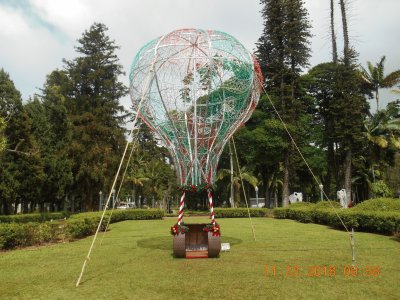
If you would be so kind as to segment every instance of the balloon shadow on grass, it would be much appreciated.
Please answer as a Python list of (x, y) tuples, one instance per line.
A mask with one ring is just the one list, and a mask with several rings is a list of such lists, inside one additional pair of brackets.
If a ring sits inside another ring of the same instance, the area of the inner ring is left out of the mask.
[[(160, 237), (156, 237), (138, 240), (137, 243), (138, 247), (152, 249), (154, 249), (170, 251), (172, 250), (172, 243), (173, 241), (172, 236), (158, 236)], [(242, 243), (242, 240), (237, 238), (225, 236), (222, 236), (221, 241), (223, 243), (230, 243), (231, 247)]]

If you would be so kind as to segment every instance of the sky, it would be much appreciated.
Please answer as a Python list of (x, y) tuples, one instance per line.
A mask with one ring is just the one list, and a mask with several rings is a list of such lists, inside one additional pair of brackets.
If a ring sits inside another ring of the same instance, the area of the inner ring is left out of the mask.
[[(235, 37), (250, 51), (254, 51), (256, 43), (262, 32), (263, 22), (260, 11), (262, 7), (258, 0), (0, 0), (0, 67), (8, 72), (16, 87), (22, 94), (23, 100), (27, 100), (43, 86), (46, 76), (54, 70), (63, 68), (62, 59), (70, 60), (78, 56), (74, 49), (77, 44), (77, 39), (95, 22), (104, 23), (109, 29), (108, 34), (121, 48), (116, 52), (127, 75), (120, 78), (127, 86), (130, 66), (137, 51), (145, 44), (155, 38), (177, 29), (188, 28), (214, 29), (226, 32)], [(348, 0), (349, 31), (351, 43), (359, 53), (359, 63), (365, 67), (367, 61), (378, 62), (382, 56), (386, 55), (385, 73), (400, 69), (400, 23), (398, 19), (400, 8), (400, 0)], [(310, 67), (331, 60), (331, 44), (329, 35), (330, 9), (328, 0), (305, 0), (305, 6), (309, 13), (313, 37), (311, 41), (312, 54)], [(337, 7), (336, 29), (338, 37), (338, 48), (342, 47), (339, 7)], [(381, 94), (382, 106), (397, 98), (388, 91)], [(130, 106), (128, 96), (121, 101), (127, 108)], [(375, 108), (375, 102), (371, 101), (371, 109)]]

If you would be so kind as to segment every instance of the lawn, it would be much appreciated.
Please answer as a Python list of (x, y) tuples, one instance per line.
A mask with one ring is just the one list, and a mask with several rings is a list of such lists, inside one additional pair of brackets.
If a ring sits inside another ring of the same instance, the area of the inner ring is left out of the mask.
[[(366, 233), (355, 233), (357, 269), (350, 270), (351, 252), (348, 234), (322, 225), (304, 224), (289, 220), (280, 220), (269, 218), (253, 218), (257, 240), (254, 242), (248, 219), (218, 219), (222, 232), (222, 242), (230, 242), (231, 252), (223, 252), (218, 259), (175, 259), (172, 255), (172, 238), (169, 234), (169, 227), (175, 223), (175, 217), (162, 220), (140, 221), (126, 221), (110, 225), (112, 230), (105, 234), (102, 245), (96, 244), (80, 286), (76, 289), (75, 284), (91, 242), (92, 236), (75, 242), (4, 252), (0, 252), (0, 299), (204, 299), (208, 298), (225, 299), (397, 299), (400, 292), (400, 242), (391, 237)], [(207, 218), (187, 217), (184, 222), (207, 222)]]

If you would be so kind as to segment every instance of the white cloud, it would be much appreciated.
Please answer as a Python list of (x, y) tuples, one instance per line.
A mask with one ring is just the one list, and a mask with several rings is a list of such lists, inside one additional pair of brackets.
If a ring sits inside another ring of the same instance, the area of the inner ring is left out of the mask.
[(87, 1), (73, 0), (63, 1), (45, 0), (31, 0), (31, 4), (39, 16), (44, 20), (51, 24), (55, 25), (58, 29), (67, 34), (70, 38), (74, 39), (82, 32), (82, 28), (88, 28), (92, 22), (93, 8), (89, 7)]

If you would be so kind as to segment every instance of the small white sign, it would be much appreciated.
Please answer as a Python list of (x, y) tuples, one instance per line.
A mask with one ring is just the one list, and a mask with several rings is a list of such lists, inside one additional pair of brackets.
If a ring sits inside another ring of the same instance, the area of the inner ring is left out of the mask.
[(229, 251), (230, 249), (230, 243), (221, 243), (221, 251)]

